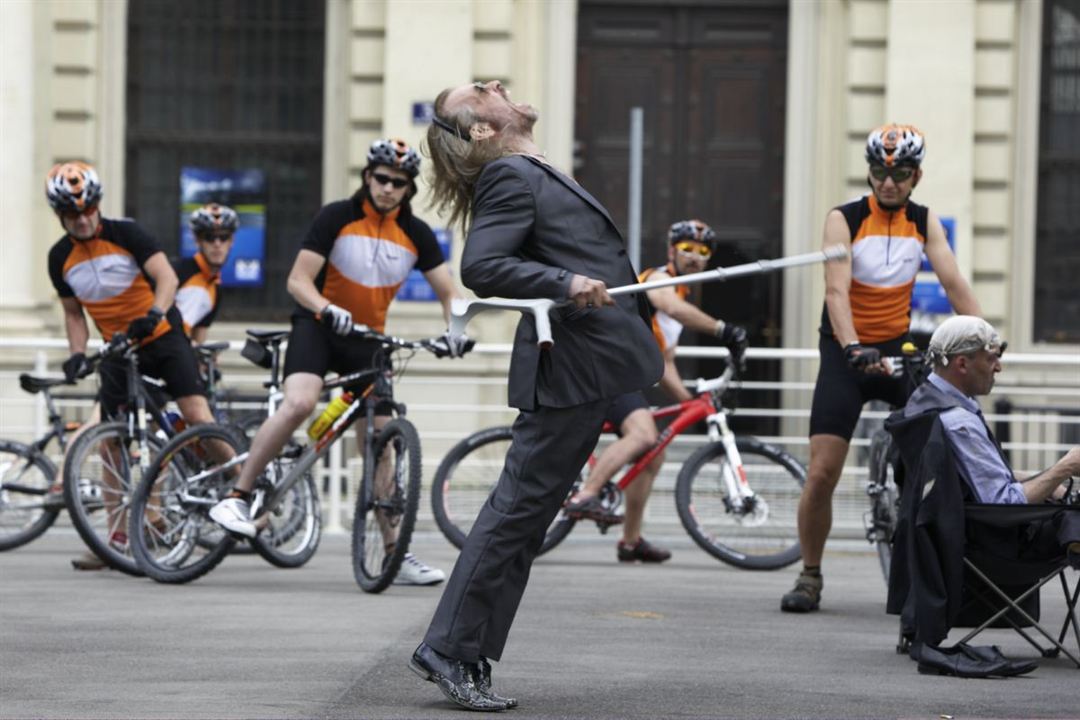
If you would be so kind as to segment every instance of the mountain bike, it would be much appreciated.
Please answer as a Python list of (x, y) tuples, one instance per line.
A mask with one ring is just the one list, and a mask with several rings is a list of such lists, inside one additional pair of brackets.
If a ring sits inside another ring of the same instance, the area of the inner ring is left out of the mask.
[(117, 332), (100, 351), (87, 358), (88, 374), (108, 358), (120, 358), (124, 363), (128, 399), (122, 418), (94, 425), (73, 442), (65, 458), (63, 477), (64, 502), (75, 528), (88, 547), (110, 567), (132, 575), (141, 575), (130, 550), (126, 534), (127, 516), (132, 488), (150, 465), (150, 459), (179, 428), (179, 417), (164, 411), (165, 401), (162, 381), (140, 375), (137, 356), (138, 344)]
[[(800, 463), (783, 450), (752, 437), (735, 435), (729, 427), (723, 397), (735, 378), (736, 370), (730, 362), (718, 378), (697, 381), (695, 397), (681, 403), (653, 410), (654, 419), (673, 419), (660, 435), (657, 443), (622, 474), (618, 481), (605, 484), (600, 500), (611, 513), (621, 504), (622, 491), (681, 433), (702, 420), (707, 423), (709, 441), (684, 461), (675, 484), (675, 502), (681, 524), (700, 547), (717, 559), (744, 569), (779, 569), (800, 559), (796, 513), (806, 471)], [(510, 427), (496, 427), (474, 433), (454, 446), (439, 465), (433, 481), (432, 508), (438, 527), (452, 544), (461, 548), (476, 516), (497, 481), (512, 436)], [(568, 535), (576, 523), (561, 510), (548, 529), (539, 553), (550, 551)], [(613, 523), (609, 520), (594, 520), (602, 533)], [(567, 497), (572, 497), (587, 473), (583, 473)], [(602, 432), (613, 433), (617, 428), (606, 422)]]
[[(883, 428), (878, 428), (871, 437), (866, 492), (871, 506), (864, 514), (864, 524), (867, 541), (875, 546), (886, 586), (889, 580), (893, 538), (897, 527), (900, 506), (901, 460), (890, 433)], [(930, 369), (925, 357), (913, 343), (907, 342), (902, 347), (903, 356), (885, 358), (892, 376), (905, 378), (908, 384), (908, 395), (927, 378)]]
[(50, 492), (56, 480), (58, 469), (44, 450), (56, 439), (62, 454), (67, 450), (67, 436), (81, 426), (76, 422), (65, 422), (56, 405), (52, 390), (59, 385), (71, 384), (64, 379), (37, 377), (24, 373), (19, 376), (20, 387), (27, 393), (43, 395), (48, 415), (48, 430), (39, 438), (28, 444), (10, 440), (0, 440), (0, 551), (10, 550), (31, 542), (50, 528), (64, 507), (63, 495), (58, 492)]
[[(313, 444), (286, 446), (280, 455), (282, 464), (271, 463), (256, 486), (252, 503), (252, 515), (257, 527), (264, 527), (314, 466), (359, 418), (365, 419), (363, 476), (357, 494), (352, 533), (352, 565), (357, 583), (367, 592), (380, 592), (391, 584), (406, 553), (417, 511), (421, 478), (420, 440), (414, 426), (405, 418), (406, 406), (393, 400), (393, 379), (404, 372), (408, 359), (421, 348), (443, 357), (446, 353), (438, 339), (410, 341), (378, 333), (363, 325), (355, 325), (351, 336), (379, 343), (371, 368), (332, 378), (323, 384), (328, 389), (371, 383)], [(199, 541), (221, 529), (208, 516), (209, 509), (229, 492), (247, 455), (246, 441), (228, 428), (206, 424), (179, 433), (162, 451), (137, 488), (133, 499), (132, 544), (140, 565), (151, 578), (164, 583), (185, 583), (202, 576), (218, 565), (235, 541), (227, 532), (214, 544)], [(392, 408), (393, 418), (378, 431), (375, 427), (375, 411), (379, 405)], [(237, 454), (224, 462), (211, 451), (211, 442), (227, 445)]]

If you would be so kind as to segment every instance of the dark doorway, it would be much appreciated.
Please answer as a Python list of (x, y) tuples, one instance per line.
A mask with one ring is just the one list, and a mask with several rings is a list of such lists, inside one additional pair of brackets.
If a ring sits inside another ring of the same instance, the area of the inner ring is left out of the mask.
[[(695, 217), (713, 226), (722, 244), (713, 264), (726, 266), (782, 254), (783, 174), (788, 1), (758, 0), (751, 2), (640, 2), (608, 0), (580, 0), (576, 98), (576, 178), (605, 204), (625, 233), (628, 202), (629, 111), (634, 105), (643, 107), (645, 124), (643, 168), (642, 267), (666, 263), (666, 230), (673, 221)], [(706, 313), (747, 326), (756, 347), (778, 347), (781, 339), (782, 279), (777, 274), (703, 286), (698, 292)], [(707, 376), (720, 372), (716, 362), (684, 359), (679, 362), (684, 377)], [(778, 363), (755, 362), (750, 364), (748, 379), (776, 379)], [(685, 331), (683, 345), (712, 345), (715, 340)], [(756, 424), (753, 430), (767, 433), (771, 427)]]
[(261, 288), (228, 288), (219, 320), (286, 321), (293, 303), (285, 291), (285, 282), (304, 232), (321, 203), (325, 8), (323, 0), (188, 0), (184, 2), (133, 2), (129, 3), (128, 44), (125, 214), (135, 218), (160, 241), (168, 255), (179, 253), (180, 197), (180, 167), (191, 166), (224, 169), (261, 169), (266, 179), (266, 220), (265, 281)]

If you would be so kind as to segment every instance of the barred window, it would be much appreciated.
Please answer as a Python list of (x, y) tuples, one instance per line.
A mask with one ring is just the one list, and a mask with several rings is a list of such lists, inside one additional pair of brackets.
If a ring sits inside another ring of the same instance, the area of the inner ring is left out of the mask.
[(265, 178), (266, 227), (263, 287), (228, 288), (219, 319), (285, 321), (293, 304), (284, 287), (303, 233), (321, 204), (325, 6), (322, 0), (188, 0), (180, 2), (129, 2), (128, 37), (125, 213), (136, 219), (161, 242), (168, 254), (180, 254), (180, 169), (188, 165), (226, 170), (260, 170)]
[(1052, 343), (1080, 343), (1080, 292), (1076, 283), (1080, 273), (1080, 0), (1046, 0), (1044, 9), (1040, 120), (1034, 307), (1034, 340)]

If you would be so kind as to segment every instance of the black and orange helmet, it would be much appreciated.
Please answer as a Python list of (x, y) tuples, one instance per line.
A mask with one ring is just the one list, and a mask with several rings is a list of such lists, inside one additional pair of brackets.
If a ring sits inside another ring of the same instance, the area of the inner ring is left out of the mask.
[(419, 174), (420, 164), (420, 156), (404, 140), (393, 138), (375, 140), (370, 147), (367, 156), (368, 166), (381, 165), (399, 169), (405, 172), (412, 178), (416, 178)]
[(237, 213), (230, 207), (216, 203), (210, 203), (190, 213), (189, 224), (192, 232), (198, 237), (231, 235), (236, 231), (239, 225), (239, 219)]
[(865, 156), (868, 163), (891, 167), (903, 165), (920, 166), (925, 156), (925, 139), (921, 132), (915, 127), (911, 125), (888, 124), (873, 130), (868, 136)]
[(674, 223), (669, 227), (668, 238), (669, 244), (673, 245), (679, 242), (690, 241), (704, 244), (711, 249), (715, 249), (717, 238), (716, 234), (710, 226), (697, 219), (691, 219)]
[(77, 161), (56, 164), (48, 173), (46, 181), (46, 197), (51, 207), (58, 213), (83, 212), (99, 204), (103, 193), (102, 185), (94, 168), (89, 164)]

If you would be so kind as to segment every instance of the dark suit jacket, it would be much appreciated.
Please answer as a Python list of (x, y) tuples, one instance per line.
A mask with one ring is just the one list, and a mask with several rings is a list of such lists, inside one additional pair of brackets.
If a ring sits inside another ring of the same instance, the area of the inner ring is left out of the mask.
[[(473, 204), (473, 219), (463, 254), (461, 272), (464, 285), (483, 297), (567, 299), (572, 275), (579, 274), (604, 281), (609, 288), (634, 283), (637, 277), (627, 256), (623, 240), (605, 209), (574, 181), (535, 159), (515, 154), (489, 163), (480, 175)], [(643, 295), (616, 297), (616, 306), (592, 308), (558, 307), (551, 314), (554, 347), (544, 352), (537, 347), (535, 325), (532, 315), (524, 315), (517, 328), (509, 378), (509, 405), (528, 411), (540, 406), (562, 408), (613, 397), (653, 385), (662, 373), (663, 361), (650, 328), (650, 311)]]

